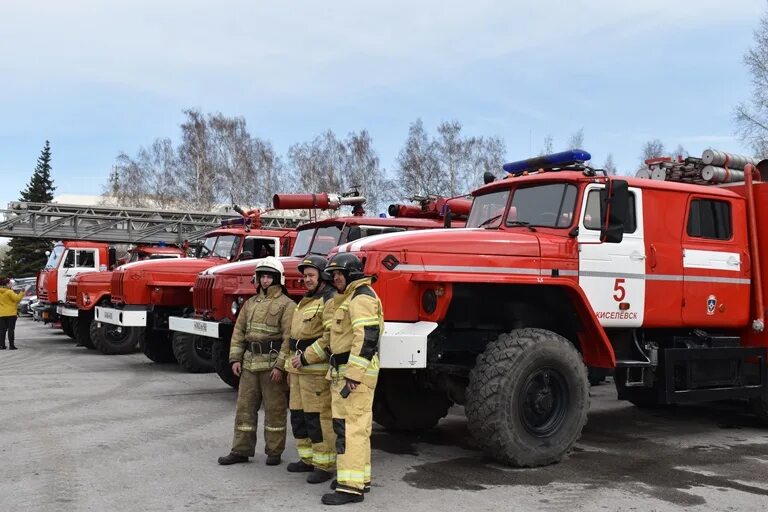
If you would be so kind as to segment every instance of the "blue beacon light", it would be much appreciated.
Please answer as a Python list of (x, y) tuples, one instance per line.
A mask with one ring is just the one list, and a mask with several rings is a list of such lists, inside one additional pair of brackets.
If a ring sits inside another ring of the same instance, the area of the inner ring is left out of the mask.
[(503, 170), (515, 176), (528, 172), (532, 172), (541, 169), (548, 169), (567, 166), (577, 164), (582, 164), (591, 159), (591, 155), (580, 148), (561, 152), (508, 163), (503, 165)]

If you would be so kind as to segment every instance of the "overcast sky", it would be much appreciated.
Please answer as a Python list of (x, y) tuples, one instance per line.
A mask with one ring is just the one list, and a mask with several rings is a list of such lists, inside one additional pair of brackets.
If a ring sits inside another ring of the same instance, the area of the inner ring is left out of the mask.
[(283, 156), (292, 143), (308, 140), (329, 127), (341, 136), (364, 128), (370, 131), (383, 165), (392, 172), (410, 123), (420, 116), (431, 131), (443, 120), (459, 120), (468, 135), (499, 135), (506, 143), (508, 160), (524, 158), (541, 150), (545, 134), (552, 133), (556, 149), (566, 144), (571, 133), (583, 127), (586, 148), (600, 165), (611, 151), (620, 171), (637, 168), (642, 143), (658, 136), (670, 149), (681, 143), (694, 155), (710, 146), (735, 152), (747, 151), (734, 135), (733, 108), (751, 93), (743, 56), (767, 4), (764, 0), (646, 0), (630, 2), (611, 0), (516, 1), (317, 1), (75, 0), (2, 0), (0, 14), (0, 206), (16, 199), (29, 178), (45, 139), (51, 140), (56, 193), (98, 194), (119, 151), (132, 153), (161, 135), (177, 138), (184, 108), (244, 116), (252, 134), (272, 141)]

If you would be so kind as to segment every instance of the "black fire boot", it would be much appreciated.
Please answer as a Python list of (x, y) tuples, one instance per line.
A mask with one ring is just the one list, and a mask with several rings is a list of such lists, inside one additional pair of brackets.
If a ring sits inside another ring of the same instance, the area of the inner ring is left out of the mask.
[(230, 453), (228, 455), (218, 458), (218, 464), (223, 465), (229, 465), (248, 462), (249, 457), (234, 453)]
[(17, 346), (16, 348), (15, 344), (11, 343), (10, 345), (9, 343), (9, 350), (17, 350)]
[(311, 484), (322, 483), (331, 479), (332, 478), (332, 474), (326, 471), (322, 470), (318, 468), (315, 468), (312, 473), (308, 474), (306, 481)]
[(281, 455), (268, 455), (266, 459), (266, 465), (272, 466), (279, 465), (281, 462)]
[(360, 494), (355, 494), (336, 491), (336, 492), (326, 494), (321, 497), (321, 502), (326, 505), (341, 505), (349, 503), (358, 503), (364, 501), (364, 495)]
[(297, 462), (292, 462), (287, 465), (287, 471), (290, 472), (295, 473), (308, 472), (312, 472), (314, 469), (313, 465), (306, 464), (302, 459)]
[(5, 344), (1, 345), (0, 346), (0, 350), (6, 350), (6, 348), (7, 348)]
[[(333, 479), (330, 485), (330, 489), (335, 490), (336, 490), (338, 484), (337, 479)], [(365, 483), (364, 486), (363, 492), (366, 493), (370, 492), (371, 488), (371, 483), (369, 482), (370, 483)]]

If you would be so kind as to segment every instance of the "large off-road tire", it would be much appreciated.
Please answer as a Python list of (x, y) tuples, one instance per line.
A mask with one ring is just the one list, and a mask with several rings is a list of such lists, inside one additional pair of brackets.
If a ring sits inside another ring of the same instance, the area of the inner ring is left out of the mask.
[(628, 401), (639, 408), (653, 408), (662, 407), (658, 398), (658, 390), (654, 387), (633, 387), (630, 389), (626, 389), (626, 371), (623, 369), (616, 369), (614, 377), (614, 382), (618, 394), (623, 397), (622, 399)]
[(144, 328), (140, 327), (125, 327), (119, 328), (111, 324), (101, 322), (93, 321), (90, 328), (91, 338), (97, 350), (107, 355), (129, 354), (135, 352), (140, 339), (144, 337)]
[(63, 332), (69, 337), (74, 339), (75, 335), (72, 327), (72, 323), (73, 319), (65, 316), (60, 316), (60, 324)]
[(412, 372), (395, 370), (382, 370), (377, 384), (373, 409), (373, 417), (376, 422), (390, 431), (418, 431), (430, 429), (436, 425), (440, 419), (446, 416), (452, 403), (444, 393), (426, 388), (422, 379)]
[(83, 346), (89, 349), (96, 349), (92, 341), (90, 332), (91, 330), (92, 319), (88, 317), (77, 317), (79, 318), (73, 319), (72, 326), (76, 342), (77, 340), (78, 345)]
[(486, 453), (502, 463), (518, 467), (536, 467), (560, 461), (580, 437), (587, 418), (589, 406), (589, 390), (586, 368), (578, 351), (568, 340), (551, 331), (535, 328), (524, 328), (500, 335), (477, 359), (475, 368), (471, 371), (467, 391), (466, 413), (470, 430)]
[(169, 333), (159, 333), (152, 331), (148, 331), (146, 335), (139, 340), (139, 347), (146, 357), (157, 363), (176, 363), (177, 361), (173, 351)]
[(194, 373), (209, 373), (214, 371), (212, 356), (212, 339), (201, 336), (180, 332), (174, 332), (172, 339), (172, 347), (173, 353), (180, 366), (189, 372)]
[(214, 340), (212, 348), (212, 359), (215, 371), (221, 380), (233, 388), (237, 389), (239, 385), (239, 378), (232, 371), (229, 361), (230, 340), (228, 336), (226, 340), (221, 338)]

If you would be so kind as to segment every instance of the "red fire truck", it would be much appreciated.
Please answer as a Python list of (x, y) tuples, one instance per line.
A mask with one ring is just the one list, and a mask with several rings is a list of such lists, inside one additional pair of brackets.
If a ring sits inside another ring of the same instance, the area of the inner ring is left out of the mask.
[[(178, 362), (190, 372), (212, 371), (210, 352), (206, 347), (188, 343), (172, 344), (168, 327), (168, 316), (179, 315), (192, 306), (192, 286), (198, 273), (208, 268), (229, 261), (260, 256), (289, 254), (295, 239), (295, 230), (287, 224), (295, 225), (297, 219), (288, 217), (266, 217), (258, 210), (242, 212), (243, 218), (222, 222), (222, 227), (209, 232), (200, 246), (196, 258), (186, 258), (172, 261), (154, 260), (129, 263), (114, 271), (111, 278), (111, 304), (95, 307), (96, 328), (92, 332), (98, 339), (93, 342), (98, 346), (109, 346), (109, 353), (123, 353), (132, 351), (137, 343), (148, 358), (156, 362)], [(266, 227), (269, 221), (273, 227)]]
[(377, 236), (344, 244), (337, 249), (360, 255), (382, 301), (387, 325), (380, 344), (381, 371), (375, 406), (375, 420), (393, 428), (429, 427), (439, 420), (452, 402), (465, 405), (469, 429), (488, 454), (513, 466), (539, 466), (559, 461), (580, 437), (589, 409), (588, 367), (613, 369), (619, 397), (640, 406), (738, 398), (748, 400), (761, 421), (768, 422), (764, 293), (768, 292), (762, 273), (768, 252), (768, 237), (760, 219), (768, 218), (768, 182), (761, 179), (768, 161), (757, 164), (748, 158), (708, 151), (700, 158), (651, 160), (650, 179), (612, 177), (586, 166), (590, 154), (577, 150), (506, 164), (507, 177), (476, 189), (466, 229), (413, 232)]
[(45, 267), (38, 275), (36, 287), (37, 291), (38, 302), (33, 308), (33, 315), (45, 323), (60, 321), (63, 331), (71, 337), (75, 336), (70, 318), (59, 315), (58, 309), (64, 302), (68, 283), (77, 274), (91, 273), (105, 271), (114, 263), (114, 253), (108, 244), (99, 242), (66, 240), (56, 243), (50, 253)]
[[(74, 337), (78, 344), (90, 348), (97, 348), (103, 353), (109, 354), (111, 345), (107, 344), (96, 347), (93, 343), (97, 337), (92, 336), (91, 331), (96, 329), (96, 325), (92, 322), (96, 305), (102, 305), (110, 302), (110, 284), (112, 275), (111, 271), (83, 273), (75, 275), (69, 282), (66, 289), (66, 302), (58, 307), (58, 313), (62, 320), (62, 325), (66, 322), (71, 324)], [(186, 257), (185, 250), (176, 246), (156, 245), (138, 245), (128, 250), (126, 256), (117, 260), (120, 265), (137, 261)]]
[[(355, 215), (332, 218), (306, 224), (298, 228), (296, 242), (290, 257), (281, 258), (286, 274), (286, 286), (291, 296), (298, 300), (306, 290), (297, 267), (303, 257), (308, 254), (326, 254), (334, 247), (342, 243), (379, 234), (416, 230), (441, 228), (451, 221), (458, 227), (463, 227), (471, 202), (463, 197), (454, 199), (418, 197), (415, 205), (390, 205), (389, 213), (393, 218), (369, 217), (363, 216), (362, 197), (347, 203), (354, 206)], [(221, 379), (234, 388), (239, 380), (232, 374), (228, 360), (229, 346), (233, 325), (242, 303), (255, 293), (251, 278), (257, 263), (252, 260), (213, 267), (201, 273), (196, 280), (193, 293), (194, 309), (185, 317), (171, 317), (170, 324), (176, 338), (193, 338), (198, 343), (206, 343), (212, 346), (214, 366)], [(326, 194), (277, 194), (273, 202), (274, 208), (338, 208), (342, 203), (329, 202)]]

